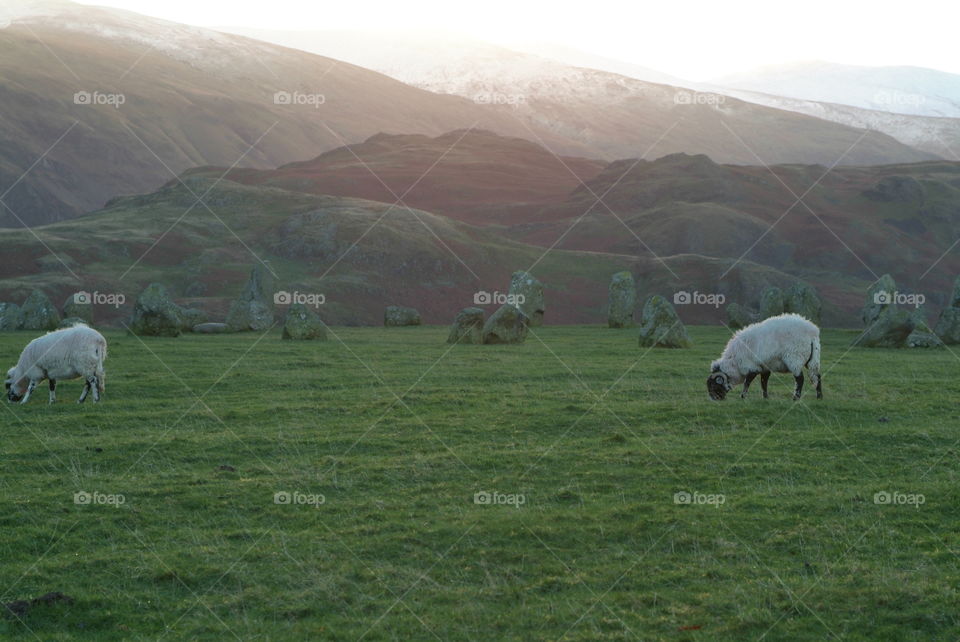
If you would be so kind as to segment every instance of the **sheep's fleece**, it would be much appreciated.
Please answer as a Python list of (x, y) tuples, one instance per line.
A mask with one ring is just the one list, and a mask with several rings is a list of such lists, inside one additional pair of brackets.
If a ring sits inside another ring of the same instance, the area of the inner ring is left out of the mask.
[(83, 324), (77, 324), (71, 327), (48, 333), (31, 341), (24, 349), (16, 366), (8, 370), (6, 383), (8, 399), (25, 404), (36, 385), (49, 379), (51, 404), (55, 401), (56, 381), (81, 377), (86, 381), (79, 402), (84, 401), (88, 393), (93, 393), (94, 401), (98, 401), (104, 390), (105, 378), (103, 362), (107, 355), (107, 342), (100, 333)]
[(732, 386), (744, 382), (744, 396), (753, 378), (759, 374), (766, 394), (766, 380), (771, 372), (792, 373), (796, 380), (795, 398), (799, 398), (803, 383), (803, 368), (807, 368), (817, 388), (818, 398), (822, 397), (820, 382), (820, 331), (817, 326), (800, 315), (784, 314), (751, 325), (738, 331), (728, 342), (720, 358), (711, 364), (711, 375), (708, 381), (708, 389), (713, 398), (722, 399)]

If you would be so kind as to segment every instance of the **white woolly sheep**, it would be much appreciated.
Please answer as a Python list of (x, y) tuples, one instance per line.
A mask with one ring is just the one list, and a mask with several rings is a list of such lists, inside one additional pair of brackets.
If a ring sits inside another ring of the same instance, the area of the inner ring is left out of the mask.
[(783, 314), (748, 326), (738, 331), (728, 342), (720, 358), (711, 364), (711, 374), (706, 381), (710, 397), (714, 400), (723, 400), (732, 387), (744, 382), (741, 398), (745, 397), (752, 381), (759, 374), (764, 399), (768, 397), (767, 384), (771, 372), (793, 373), (796, 383), (793, 399), (798, 400), (801, 396), (804, 381), (803, 368), (807, 368), (816, 386), (817, 398), (822, 399), (820, 367), (821, 348), (819, 327), (801, 316), (794, 314)]
[(103, 362), (107, 355), (107, 342), (100, 333), (83, 324), (77, 324), (71, 327), (48, 333), (31, 341), (24, 349), (16, 366), (8, 371), (5, 385), (9, 401), (27, 403), (35, 387), (45, 379), (49, 381), (49, 403), (56, 403), (55, 391), (57, 380), (84, 377), (85, 385), (78, 402), (83, 403), (91, 391), (95, 402), (99, 402), (100, 396), (104, 391), (105, 381)]

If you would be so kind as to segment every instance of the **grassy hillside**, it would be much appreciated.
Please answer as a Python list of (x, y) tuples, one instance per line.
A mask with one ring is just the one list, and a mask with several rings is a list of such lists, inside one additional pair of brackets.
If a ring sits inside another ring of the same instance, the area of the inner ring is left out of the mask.
[[(28, 230), (10, 230), (0, 237), (0, 251), (6, 259), (0, 266), (0, 301), (23, 301), (30, 289), (40, 286), (60, 304), (70, 293), (80, 290), (125, 294), (128, 304), (122, 308), (99, 307), (99, 321), (115, 322), (129, 311), (137, 295), (148, 282), (163, 281), (181, 302), (202, 305), (216, 318), (225, 316), (231, 298), (239, 294), (252, 264), (263, 259), (278, 276), (278, 286), (284, 290), (326, 294), (326, 304), (320, 312), (329, 323), (380, 324), (385, 305), (398, 304), (417, 306), (427, 323), (448, 323), (461, 308), (472, 305), (475, 291), (506, 292), (512, 271), (530, 268), (547, 286), (547, 322), (560, 323), (604, 321), (608, 284), (612, 273), (629, 268), (652, 284), (640, 293), (671, 295), (677, 284), (657, 259), (606, 253), (547, 249), (510, 240), (502, 227), (477, 228), (439, 215), (364, 200), (307, 194), (194, 176), (151, 194), (115, 199), (104, 209), (81, 218)], [(707, 287), (715, 277), (718, 260), (689, 254), (670, 258), (668, 264), (684, 285)], [(792, 278), (770, 268), (746, 263), (739, 268), (740, 282), (789, 284)], [(722, 310), (689, 310), (688, 322), (703, 313), (722, 318)], [(197, 195), (210, 207), (195, 205)]]
[[(640, 352), (634, 332), (591, 327), (539, 328), (523, 346), (445, 346), (446, 328), (356, 329), (333, 327), (329, 343), (289, 344), (270, 334), (143, 340), (111, 332), (106, 401), (99, 406), (72, 404), (80, 384), (60, 385), (61, 404), (49, 408), (42, 393), (31, 404), (0, 409), (17, 438), (7, 440), (0, 484), (4, 488), (3, 603), (61, 591), (74, 602), (34, 606), (21, 619), (0, 618), (0, 636), (51, 640), (208, 639), (638, 639), (955, 639), (960, 633), (955, 611), (960, 550), (954, 403), (960, 384), (942, 373), (957, 367), (951, 352), (846, 351), (852, 332), (827, 331), (824, 336), (825, 400), (789, 401), (791, 378), (771, 379), (771, 398), (709, 402), (704, 385), (708, 365), (728, 338), (721, 328), (692, 328), (694, 350)], [(0, 354), (11, 363), (28, 335), (0, 334)], [(122, 505), (74, 503), (77, 492), (111, 496)], [(512, 495), (515, 505), (476, 504), (475, 493)], [(276, 493), (312, 495), (319, 505), (276, 503)], [(877, 504), (875, 493), (914, 499), (922, 504)], [(714, 498), (712, 504), (676, 504), (675, 493)]]
[[(0, 227), (18, 227), (17, 217), (32, 225), (64, 219), (101, 207), (110, 197), (152, 190), (186, 168), (207, 164), (270, 167), (312, 157), (346, 143), (359, 142), (379, 132), (437, 134), (474, 125), (509, 135), (530, 136), (530, 129), (508, 114), (499, 113), (464, 98), (434, 94), (356, 66), (296, 50), (110, 9), (64, 3), (55, 16), (18, 21), (0, 31), (0, 137), (6, 142), (0, 150), (0, 194), (22, 179), (4, 200), (15, 213), (0, 211)], [(122, 97), (122, 104), (75, 104), (76, 92)], [(585, 147), (534, 127), (555, 149), (582, 153)], [(291, 96), (288, 105), (274, 101), (278, 91)]]

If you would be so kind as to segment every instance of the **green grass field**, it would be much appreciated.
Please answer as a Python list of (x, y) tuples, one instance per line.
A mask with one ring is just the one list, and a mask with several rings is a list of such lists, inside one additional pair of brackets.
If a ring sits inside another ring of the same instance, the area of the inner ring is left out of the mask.
[[(1, 591), (5, 603), (62, 591), (74, 602), (36, 605), (19, 618), (0, 618), (2, 639), (531, 640), (957, 639), (960, 538), (958, 359), (951, 351), (846, 350), (854, 332), (824, 332), (824, 400), (790, 401), (792, 377), (774, 376), (769, 401), (760, 400), (758, 383), (747, 400), (708, 401), (704, 381), (728, 334), (723, 328), (690, 328), (696, 349), (641, 351), (634, 331), (579, 326), (539, 328), (523, 346), (446, 346), (446, 328), (334, 328), (328, 343), (281, 343), (278, 333), (149, 339), (110, 333), (105, 402), (78, 406), (79, 381), (59, 385), (59, 404), (49, 407), (42, 387), (26, 407), (3, 403)], [(0, 334), (0, 354), (11, 366), (30, 333)], [(508, 504), (475, 503), (475, 494), (487, 492)], [(90, 503), (75, 503), (77, 492), (98, 493)], [(897, 493), (888, 505), (874, 500), (882, 492)], [(675, 503), (676, 492), (695, 496), (690, 504)], [(276, 493), (291, 493), (292, 503), (275, 503)]]

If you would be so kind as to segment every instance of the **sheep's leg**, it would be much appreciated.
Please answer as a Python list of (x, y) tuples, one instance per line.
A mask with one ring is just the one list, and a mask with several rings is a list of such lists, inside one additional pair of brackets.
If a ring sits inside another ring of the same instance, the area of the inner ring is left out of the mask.
[(98, 403), (100, 400), (100, 385), (98, 379), (99, 378), (95, 375), (89, 380), (89, 384), (93, 395), (93, 399), (94, 403)]
[(768, 398), (768, 382), (771, 374), (769, 371), (765, 371), (760, 374), (763, 398), (766, 399)]
[(823, 399), (822, 388), (822, 376), (818, 373), (814, 376), (816, 376), (816, 393), (817, 399)]
[(750, 372), (746, 377), (741, 395), (742, 399), (746, 398), (748, 391), (749, 387), (758, 374), (757, 372)]
[(796, 385), (794, 394), (793, 399), (798, 401), (801, 397), (804, 381), (804, 377), (802, 371), (799, 375), (795, 375), (795, 379)]
[(90, 390), (90, 384), (89, 380), (86, 380), (81, 395), (77, 402), (79, 404), (83, 404)]
[(53, 378), (48, 380), (49, 388), (49, 403), (53, 405), (56, 401), (56, 396), (55, 392), (56, 388), (56, 382)]
[(31, 380), (28, 385), (27, 389), (24, 396), (20, 402), (20, 404), (25, 404), (28, 402), (31, 395), (37, 384), (37, 381)]

